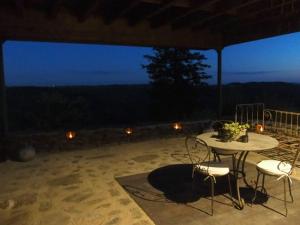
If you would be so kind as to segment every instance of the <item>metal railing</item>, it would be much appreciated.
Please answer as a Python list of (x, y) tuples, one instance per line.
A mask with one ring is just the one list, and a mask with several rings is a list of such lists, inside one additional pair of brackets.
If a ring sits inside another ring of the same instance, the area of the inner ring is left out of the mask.
[[(252, 129), (256, 129), (256, 125), (259, 124), (263, 125), (265, 134), (275, 137), (279, 141), (279, 145), (276, 149), (272, 150), (261, 151), (260, 153), (270, 158), (283, 161), (290, 161), (296, 150), (299, 149), (300, 123), (300, 113), (296, 112), (292, 112), (273, 109), (265, 109), (264, 103), (254, 103), (252, 104), (240, 104), (236, 106), (235, 121), (241, 123), (248, 123)], [(300, 164), (298, 163), (297, 167), (300, 167)]]
[(269, 131), (285, 134), (291, 136), (299, 136), (300, 122), (300, 113), (296, 112), (292, 112), (279, 110), (269, 109), (265, 109), (264, 112), (264, 125), (266, 130), (271, 130)]
[(250, 125), (250, 128), (255, 129), (255, 126), (258, 124), (262, 124), (264, 127), (264, 103), (252, 103), (248, 104), (240, 104), (236, 105), (235, 118), (235, 122), (238, 122), (242, 124), (247, 123)]

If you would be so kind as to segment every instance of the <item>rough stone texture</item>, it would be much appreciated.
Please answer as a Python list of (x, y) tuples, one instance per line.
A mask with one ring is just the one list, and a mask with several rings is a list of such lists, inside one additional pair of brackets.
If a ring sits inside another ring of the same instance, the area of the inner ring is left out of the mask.
[(57, 178), (54, 179), (49, 181), (48, 184), (52, 186), (64, 186), (78, 184), (83, 182), (80, 179), (80, 175), (78, 174), (72, 174), (70, 175), (69, 175)]
[(30, 205), (34, 204), (37, 200), (37, 194), (35, 193), (25, 193), (21, 195), (16, 197), (17, 198), (13, 201), (15, 201), (14, 208), (16, 208), (26, 205)]
[(19, 213), (10, 217), (10, 218), (3, 223), (0, 224), (11, 225), (29, 225), (31, 224), (30, 217), (30, 213), (27, 211), (23, 211)]
[[(116, 180), (117, 175), (124, 176), (145, 173), (166, 165), (189, 162), (184, 145), (184, 138), (179, 136), (175, 138), (166, 138), (132, 143), (108, 145), (92, 149), (82, 149), (85, 151), (65, 151), (57, 153), (49, 153), (37, 154), (35, 160), (24, 163), (9, 161), (0, 163), (1, 184), (0, 189), (0, 225), (102, 225), (106, 224), (129, 225), (133, 224), (154, 225), (148, 217), (129, 196)], [(248, 161), (255, 163), (261, 160), (262, 156), (254, 154), (249, 154)], [(135, 162), (133, 158), (142, 159), (143, 163)], [(11, 207), (7, 206), (9, 199), (13, 203)], [(91, 177), (89, 173), (95, 173), (97, 177)], [(296, 176), (300, 177), (299, 171)], [(134, 162), (132, 165), (127, 162)], [(112, 157), (104, 157), (110, 155)]]
[(120, 222), (120, 218), (119, 217), (115, 217), (113, 218), (107, 222), (103, 224), (106, 225), (114, 225), (119, 223)]
[[(164, 137), (180, 137), (192, 132), (200, 133), (211, 125), (211, 120), (201, 120), (203, 121), (186, 122), (182, 124), (184, 129), (179, 132), (175, 131), (172, 127), (172, 124), (159, 124), (147, 126), (135, 127), (133, 129), (133, 134), (129, 137), (125, 133), (123, 128), (105, 128), (94, 130), (85, 130), (77, 131), (76, 138), (72, 140), (66, 140), (64, 132), (41, 133), (21, 135), (12, 135), (6, 138), (5, 142), (1, 143), (4, 147), (2, 152), (6, 152), (8, 154), (24, 147), (24, 143), (33, 146), (37, 152), (54, 151), (62, 151), (79, 150), (100, 147), (104, 145), (118, 143), (124, 143), (142, 141)], [(99, 156), (91, 156), (91, 159), (97, 160)], [(99, 157), (110, 157), (109, 154)], [(78, 158), (84, 157), (80, 155), (74, 158)], [(1, 158), (5, 159), (5, 156), (2, 154)]]
[(63, 201), (70, 202), (79, 203), (91, 197), (92, 195), (93, 197), (93, 194), (89, 192), (78, 192), (76, 193), (75, 193), (71, 195), (70, 195), (63, 199)]
[(46, 211), (50, 210), (52, 207), (52, 203), (48, 201), (44, 201), (46, 202), (40, 202), (39, 211), (43, 212)]
[(158, 158), (158, 155), (140, 155), (142, 156), (138, 156), (131, 159), (135, 161), (138, 162), (147, 162), (152, 160)]
[(69, 224), (70, 218), (71, 217), (62, 212), (55, 212), (47, 215), (42, 219), (41, 224), (54, 225), (63, 224)]

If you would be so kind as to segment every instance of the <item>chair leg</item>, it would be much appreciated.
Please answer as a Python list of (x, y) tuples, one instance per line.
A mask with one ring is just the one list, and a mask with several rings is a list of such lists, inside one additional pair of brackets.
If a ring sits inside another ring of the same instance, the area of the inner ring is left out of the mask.
[(195, 169), (195, 165), (193, 165), (192, 172), (192, 180), (194, 177)]
[(234, 201), (232, 193), (231, 183), (230, 178), (230, 174), (227, 175), (228, 180), (229, 190), (230, 195), (233, 207), (234, 207)]
[(291, 184), (290, 180), (288, 180), (289, 192), (291, 198), (291, 202), (295, 202), (294, 201), (291, 188)]
[(265, 174), (261, 174), (263, 175), (262, 179), (262, 183), (261, 190), (263, 192), (265, 188), (264, 189), (265, 181)]
[(213, 156), (214, 158), (213, 160), (215, 163), (217, 158), (216, 153), (213, 152)]
[(284, 200), (285, 212), (285, 216), (287, 216), (288, 210), (287, 209), (286, 194), (286, 178), (283, 179), (284, 187)]
[(214, 197), (214, 180), (212, 176), (210, 177), (211, 183), (211, 216), (213, 216), (213, 211)]
[(260, 172), (258, 170), (257, 172), (257, 177), (255, 189), (254, 196), (252, 199), (252, 201), (251, 206), (253, 204), (256, 199), (257, 194), (257, 190), (260, 176)]
[(214, 161), (215, 163), (218, 159), (218, 162), (221, 162), (221, 158), (220, 157), (217, 153), (213, 152)]
[(221, 160), (220, 155), (216, 154), (216, 158), (217, 157), (219, 162), (221, 162)]

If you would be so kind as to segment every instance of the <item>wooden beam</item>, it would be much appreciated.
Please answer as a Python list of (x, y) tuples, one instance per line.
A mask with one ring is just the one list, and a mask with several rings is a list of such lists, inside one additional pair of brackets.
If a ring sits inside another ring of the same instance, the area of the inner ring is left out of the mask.
[(176, 0), (166, 0), (168, 1), (164, 1), (162, 5), (157, 9), (155, 10), (151, 13), (145, 17), (145, 19), (149, 20), (162, 13), (171, 7), (175, 1)]
[(135, 0), (133, 1), (126, 7), (117, 14), (110, 18), (107, 18), (106, 24), (108, 25), (112, 24), (115, 20), (121, 17), (123, 17), (128, 14), (141, 3), (141, 0)]
[(222, 87), (222, 49), (216, 49), (217, 53), (217, 59), (218, 57), (217, 64), (217, 84), (218, 102), (218, 111), (217, 109), (218, 115), (218, 119), (220, 119), (222, 118), (223, 104)]
[(84, 22), (87, 18), (99, 8), (103, 0), (93, 0), (93, 2), (92, 0), (84, 10), (83, 8), (83, 12), (79, 15), (79, 20), (80, 22)]
[(63, 2), (63, 0), (54, 0), (50, 2), (48, 13), (47, 13), (50, 18), (56, 18), (57, 14), (58, 16), (59, 10)]
[(241, 8), (248, 6), (262, 0), (248, 0), (248, 1), (241, 4), (236, 4), (228, 5), (226, 4), (225, 8), (217, 12), (212, 14), (211, 16), (207, 17), (202, 20), (198, 21), (195, 21), (195, 23), (191, 24), (192, 29), (196, 29), (203, 26), (206, 23), (212, 20), (229, 12), (233, 12)]
[[(131, 21), (128, 23), (132, 26), (134, 26), (140, 23), (145, 20), (150, 20), (162, 13), (174, 5), (174, 4), (178, 2), (175, 0), (166, 0), (168, 1), (163, 1), (163, 2), (160, 7), (144, 17), (140, 17), (142, 18), (139, 20)], [(157, 21), (151, 21), (150, 23), (152, 28), (156, 28), (160, 26), (161, 25), (163, 25)]]
[(141, 0), (135, 0), (133, 1), (125, 8), (119, 13), (118, 17), (122, 17), (128, 14), (141, 3)]
[(192, 4), (189, 10), (181, 15), (175, 18), (170, 22), (174, 30), (175, 28), (176, 30), (176, 25), (182, 20), (187, 17), (200, 11), (208, 11), (211, 6), (221, 0), (212, 0), (202, 3)]
[[(276, 36), (300, 31), (300, 23), (299, 19), (300, 15), (300, 11), (292, 16), (286, 18), (282, 17), (281, 19), (275, 16), (271, 18), (266, 17), (263, 22), (263, 24), (258, 24), (254, 23), (249, 27), (245, 27), (242, 25), (239, 27), (233, 28), (224, 33), (224, 45), (227, 46), (244, 42), (257, 40), (265, 38), (272, 37)], [(266, 23), (267, 19), (271, 20), (274, 19), (270, 23)], [(241, 26), (243, 29), (241, 30)], [(275, 18), (276, 17), (276, 21)]]
[(23, 16), (24, 16), (24, 12), (25, 4), (24, 0), (15, 0), (15, 5), (17, 12), (18, 15)]
[(5, 78), (4, 71), (4, 61), (3, 56), (4, 52), (3, 51), (3, 47), (4, 41), (0, 40), (0, 137), (5, 137), (7, 133), (8, 129), (7, 114), (6, 92)]
[(269, 16), (262, 17), (260, 20), (249, 20), (246, 22), (241, 23), (237, 24), (237, 26), (227, 29), (227, 33), (239, 31), (238, 30), (242, 31), (245, 30), (251, 30), (255, 32), (255, 30), (261, 26), (262, 26), (266, 28), (266, 29), (269, 28), (264, 26), (266, 26), (266, 23), (271, 24), (269, 25), (274, 24), (280, 26), (283, 24), (286, 24), (292, 20), (293, 21), (297, 21), (300, 15), (300, 9), (296, 9), (298, 10), (294, 10), (288, 14), (279, 15)]
[(13, 9), (9, 8), (0, 7), (0, 39), (19, 40), (66, 42), (110, 44), (120, 45), (169, 47), (201, 49), (211, 49), (222, 45), (222, 36), (205, 31), (197, 32), (193, 32), (190, 30), (184, 30), (173, 31), (170, 27), (166, 26), (155, 29), (152, 29), (147, 23), (143, 23), (138, 26), (133, 27), (129, 25), (126, 19), (121, 19), (108, 26), (101, 18), (101, 15), (87, 18), (84, 22), (79, 22), (76, 16), (65, 10), (60, 10), (56, 18), (48, 19), (42, 10), (26, 8), (26, 17), (22, 18), (12, 15)]
[(253, 18), (257, 17), (260, 15), (265, 14), (282, 7), (292, 4), (294, 4), (294, 1), (281, 1), (281, 2), (275, 5), (274, 4), (274, 3), (269, 6), (271, 7), (263, 7), (259, 10), (255, 10), (254, 12), (250, 13), (244, 13), (233, 18), (227, 21), (224, 21), (220, 24), (216, 24), (214, 30), (216, 31), (224, 29), (228, 29), (228, 27), (233, 26), (234, 26), (234, 23), (239, 24), (245, 23), (245, 21), (250, 20)]

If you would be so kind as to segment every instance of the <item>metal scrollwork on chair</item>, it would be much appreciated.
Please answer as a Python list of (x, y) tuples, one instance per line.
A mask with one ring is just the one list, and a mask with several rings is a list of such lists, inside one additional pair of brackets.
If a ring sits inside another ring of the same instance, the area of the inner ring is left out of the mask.
[(209, 180), (211, 181), (211, 215), (213, 215), (214, 191), (214, 187), (216, 183), (216, 178), (222, 176), (227, 176), (230, 195), (233, 206), (234, 202), (232, 195), (230, 179), (230, 171), (229, 166), (220, 162), (211, 162), (211, 150), (204, 141), (193, 136), (188, 136), (185, 140), (185, 145), (190, 159), (192, 164), (192, 178), (194, 178), (195, 172), (199, 172), (205, 176), (204, 181)]
[(266, 194), (267, 194), (265, 187), (265, 175), (270, 176), (277, 177), (277, 180), (283, 180), (284, 188), (284, 200), (285, 214), (283, 215), (287, 216), (288, 213), (286, 195), (286, 182), (288, 183), (290, 198), (291, 196), (291, 202), (293, 202), (294, 201), (291, 188), (292, 180), (290, 176), (293, 172), (294, 169), (300, 153), (300, 149), (299, 148), (296, 152), (296, 153), (292, 162), (292, 163), (287, 162), (283, 161), (273, 160), (263, 160), (257, 164), (256, 169), (257, 167), (257, 179), (256, 183), (254, 196), (252, 200), (252, 204), (253, 204), (257, 197), (257, 190), (259, 186), (258, 185), (260, 176), (262, 175), (262, 185), (260, 186), (262, 191)]

